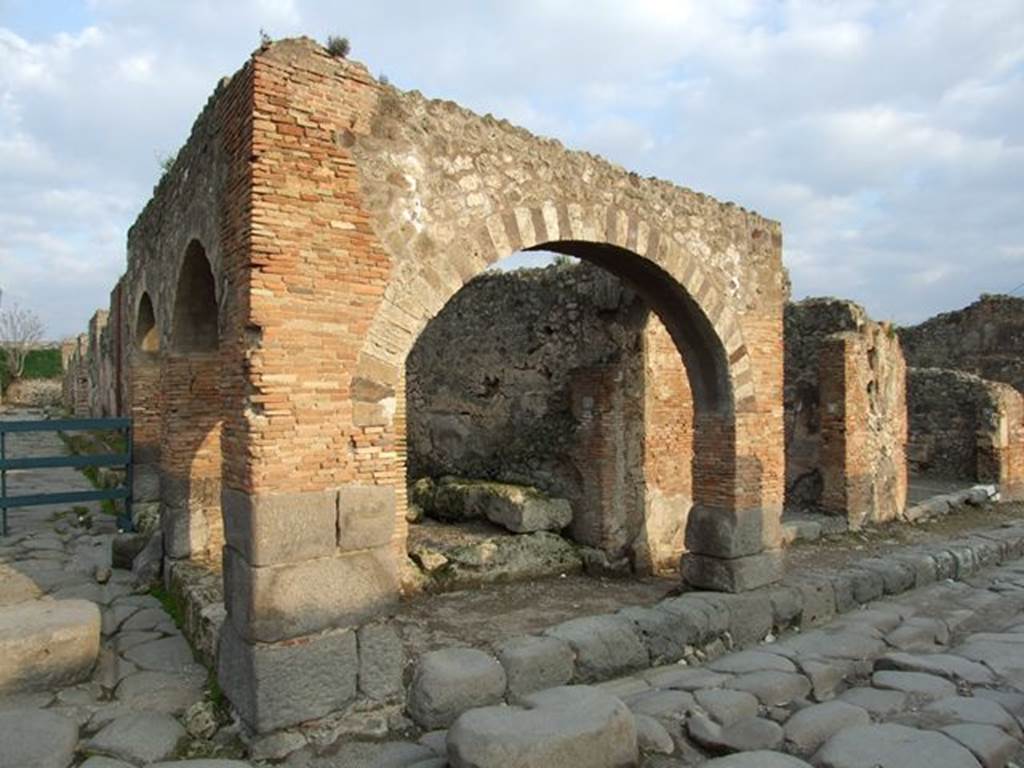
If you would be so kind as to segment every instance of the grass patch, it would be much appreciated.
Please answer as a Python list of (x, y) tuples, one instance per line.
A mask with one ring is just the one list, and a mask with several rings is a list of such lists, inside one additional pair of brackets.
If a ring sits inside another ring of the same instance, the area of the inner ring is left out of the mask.
[(184, 624), (184, 612), (180, 600), (161, 585), (155, 585), (149, 590), (149, 594), (159, 601), (164, 610), (171, 618), (179, 630), (183, 630)]

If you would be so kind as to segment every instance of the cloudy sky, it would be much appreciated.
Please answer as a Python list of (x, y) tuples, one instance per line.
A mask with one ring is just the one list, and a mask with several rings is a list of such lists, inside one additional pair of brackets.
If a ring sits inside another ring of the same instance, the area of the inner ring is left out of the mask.
[(795, 298), (826, 294), (854, 297), (877, 318), (908, 322), (965, 305), (982, 292), (1007, 292), (1024, 283), (1024, 3), (1020, 0), (821, 0), (518, 0), (514, 2), (347, 0), (0, 0), (0, 287), (5, 298), (39, 310), (52, 338), (77, 332), (106, 297), (123, 266), (125, 233), (159, 177), (159, 158), (177, 149), (219, 77), (237, 69), (259, 42), (260, 29), (273, 37), (345, 35), (352, 40), (352, 55), (393, 83), (501, 116), (647, 175), (656, 175), (781, 219)]

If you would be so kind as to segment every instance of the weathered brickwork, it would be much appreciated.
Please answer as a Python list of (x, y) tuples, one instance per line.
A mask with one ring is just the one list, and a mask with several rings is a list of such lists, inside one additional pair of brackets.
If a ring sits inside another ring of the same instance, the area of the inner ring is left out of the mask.
[(964, 372), (931, 368), (910, 368), (908, 378), (908, 393), (910, 436), (908, 455), (911, 471), (920, 474), (986, 483), (998, 483), (1005, 498), (1020, 498), (1021, 484), (1024, 479), (1024, 397), (1010, 385), (988, 381)]
[[(405, 535), (405, 363), (424, 325), (469, 279), (516, 250), (544, 247), (593, 262), (628, 282), (664, 322), (665, 333), (646, 347), (643, 367), (659, 367), (669, 337), (686, 367), (693, 417), (658, 433), (663, 445), (683, 444), (693, 423), (692, 509), (686, 520), (684, 575), (698, 586), (741, 591), (780, 578), (779, 523), (783, 498), (782, 309), (788, 292), (778, 223), (655, 179), (646, 179), (491, 118), (378, 84), (360, 64), (331, 57), (311, 40), (266, 45), (212, 97), (173, 166), (129, 234), (121, 344), (137, 338), (141, 297), (148, 295), (159, 335), (161, 491), (169, 555), (212, 553), (220, 539), (215, 520), (224, 520), (228, 655), (222, 652), (221, 685), (251, 725), (265, 730), (323, 715), (354, 701), (356, 685), (319, 686), (318, 660), (330, 660), (331, 670), (356, 669), (361, 651), (353, 630), (395, 600)], [(670, 510), (685, 490), (653, 450), (645, 459), (665, 480), (657, 486)], [(683, 391), (678, 379), (651, 396), (650, 419)], [(190, 277), (196, 252), (210, 275), (208, 292)], [(197, 351), (182, 344), (212, 325), (218, 332)], [(301, 708), (286, 706), (283, 682), (304, 694)], [(184, 303), (208, 293), (208, 304)], [(186, 318), (195, 333), (181, 333)]]
[(786, 427), (787, 503), (794, 508), (809, 508), (846, 517), (851, 527), (892, 519), (904, 511), (907, 489), (906, 449), (907, 435), (906, 398), (906, 369), (898, 338), (889, 325), (872, 322), (861, 307), (851, 302), (831, 299), (809, 299), (786, 307)]
[(909, 366), (916, 368), (941, 368), (959, 370), (991, 381), (1007, 383), (1024, 393), (1024, 297), (983, 294), (977, 301), (961, 310), (941, 314), (918, 325), (898, 329)]

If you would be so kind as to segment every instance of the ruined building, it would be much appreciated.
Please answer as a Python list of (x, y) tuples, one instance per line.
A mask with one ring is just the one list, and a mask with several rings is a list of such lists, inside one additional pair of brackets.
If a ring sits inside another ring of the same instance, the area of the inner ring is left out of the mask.
[[(451, 471), (461, 459), (494, 455), (486, 440), (466, 433), (473, 416), (496, 423), (494, 410), (448, 409), (443, 418), (426, 407), (453, 372), (429, 372), (430, 338), (457, 340), (459, 290), (514, 251), (542, 250), (572, 256), (610, 273), (618, 282), (579, 288), (576, 327), (605, 312), (603, 328), (591, 322), (591, 349), (560, 353), (546, 372), (560, 381), (566, 400), (552, 410), (542, 352), (531, 350), (530, 334), (515, 340), (530, 362), (516, 380), (536, 391), (531, 400), (510, 392), (515, 407), (572, 417), (572, 444), (525, 462), (509, 439), (499, 453), (505, 479), (522, 479), (571, 499), (579, 513), (573, 536), (629, 557), (637, 568), (660, 569), (683, 549), (682, 577), (692, 587), (745, 592), (781, 578), (780, 523), (786, 495), (819, 487), (813, 503), (847, 514), (854, 524), (898, 514), (905, 485), (902, 359), (890, 330), (858, 316), (823, 323), (802, 355), (808, 371), (788, 381), (801, 414), (784, 418), (784, 318), (788, 293), (779, 223), (664, 181), (646, 179), (493, 118), (381, 84), (359, 63), (333, 57), (304, 38), (265, 45), (212, 95), (181, 151), (128, 234), (127, 269), (113, 292), (105, 331), (94, 329), (70, 355), (66, 399), (78, 412), (121, 412), (134, 418), (137, 508), (158, 510), (166, 562), (222, 561), (226, 618), (220, 631), (219, 679), (226, 694), (252, 730), (270, 732), (376, 698), (366, 684), (381, 661), (389, 613), (407, 586), (407, 458), (429, 475)], [(787, 471), (786, 429), (803, 441), (790, 460), (821, 464), (820, 480), (805, 483), (806, 470)], [(482, 377), (471, 384), (496, 394), (510, 382)], [(472, 472), (496, 472), (479, 461)]]

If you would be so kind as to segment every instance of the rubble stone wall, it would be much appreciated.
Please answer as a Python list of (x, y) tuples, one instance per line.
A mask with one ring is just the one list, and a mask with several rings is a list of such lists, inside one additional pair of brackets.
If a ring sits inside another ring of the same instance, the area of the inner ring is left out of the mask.
[(787, 305), (785, 319), (785, 399), (787, 506), (812, 509), (846, 517), (853, 528), (869, 521), (890, 520), (904, 510), (907, 482), (905, 452), (907, 429), (905, 389), (906, 369), (897, 336), (890, 326), (870, 320), (862, 308), (852, 302), (826, 298), (810, 299)]
[(1012, 386), (958, 371), (933, 368), (910, 368), (908, 378), (908, 394), (910, 433), (908, 456), (912, 473), (984, 483), (998, 483), (1006, 498), (1018, 497), (1024, 469), (1021, 464), (1024, 451), (1024, 396)]
[(1013, 385), (1019, 392), (1024, 392), (1024, 297), (984, 294), (975, 302), (960, 310), (941, 314), (914, 326), (898, 329), (908, 365), (914, 368), (938, 368), (958, 370), (978, 376), (984, 379)]
[[(629, 555), (639, 570), (677, 568), (692, 492), (692, 397), (679, 353), (664, 327), (631, 289), (605, 270), (586, 263), (542, 269), (484, 273), (467, 284), (424, 329), (408, 358), (406, 369), (407, 462), (409, 479), (448, 474), (536, 486), (551, 495), (568, 499), (574, 511), (571, 535), (579, 542), (604, 549), (614, 556)], [(648, 436), (662, 448), (644, 450)]]

